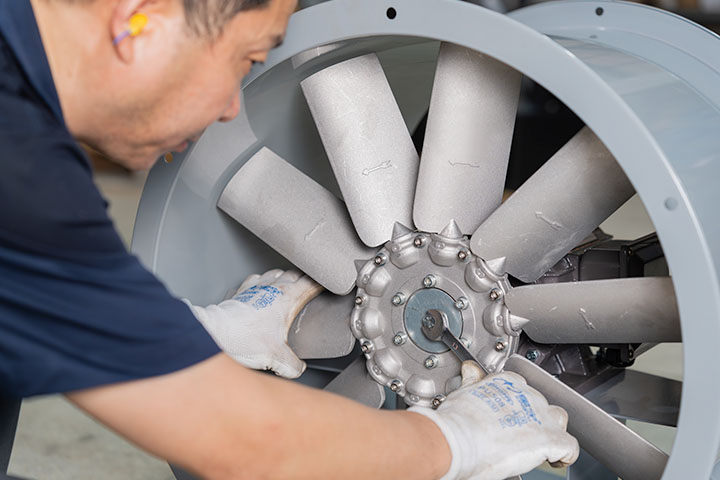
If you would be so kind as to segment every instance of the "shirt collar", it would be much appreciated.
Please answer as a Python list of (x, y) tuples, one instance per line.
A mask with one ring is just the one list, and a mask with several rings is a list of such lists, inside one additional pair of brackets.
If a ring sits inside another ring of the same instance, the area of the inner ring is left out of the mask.
[(58, 119), (64, 123), (62, 111), (60, 103), (33, 10), (29, 0), (0, 0), (0, 33), (12, 50), (27, 76), (29, 81)]

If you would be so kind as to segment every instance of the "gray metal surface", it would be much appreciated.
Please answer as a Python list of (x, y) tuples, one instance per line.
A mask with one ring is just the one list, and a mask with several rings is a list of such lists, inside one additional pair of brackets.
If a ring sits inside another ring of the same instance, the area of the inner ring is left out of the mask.
[(385, 392), (384, 387), (377, 383), (369, 376), (364, 357), (359, 357), (326, 386), (325, 390), (341, 395), (359, 402), (373, 408), (378, 408), (385, 402)]
[(470, 234), (501, 204), (514, 127), (522, 74), (487, 55), (445, 42), (440, 49), (423, 148), (413, 213), (416, 226), (421, 230), (438, 233), (451, 219), (455, 219), (463, 233)]
[(680, 322), (672, 280), (668, 277), (643, 277), (566, 283), (528, 285), (515, 288), (508, 292), (505, 301), (511, 313), (530, 320), (523, 328), (533, 341), (544, 343), (610, 343), (681, 342)]
[[(264, 66), (254, 69), (244, 88), (246, 111), (235, 123), (213, 125), (194, 148), (170, 165), (160, 164), (151, 172), (141, 204), (133, 242), (133, 251), (177, 293), (199, 304), (219, 300), (248, 274), (284, 264), (281, 258), (216, 208), (217, 200), (227, 182), (260, 145), (267, 145), (333, 192), (336, 188), (298, 83), (319, 68), (371, 51), (390, 54), (383, 66), (399, 99), (402, 92), (405, 118), (422, 118), (433, 71), (432, 59), (438, 48), (432, 40), (454, 43), (496, 57), (539, 83), (577, 114), (605, 143), (634, 185), (659, 234), (674, 281), (683, 329), (685, 374), (681, 412), (674, 446), (664, 479), (709, 478), (720, 442), (720, 409), (707, 407), (707, 398), (720, 398), (720, 383), (706, 380), (720, 377), (720, 363), (707, 360), (720, 339), (720, 224), (717, 220), (718, 191), (715, 184), (720, 175), (720, 98), (720, 61), (717, 36), (683, 19), (642, 5), (614, 2), (547, 3), (502, 16), (463, 2), (400, 0), (392, 2), (398, 16), (392, 20), (386, 17), (387, 3), (379, 0), (333, 0), (298, 13), (292, 18), (284, 46), (272, 52)], [(346, 45), (294, 71), (289, 59), (302, 52), (339, 41)], [(412, 55), (403, 55), (397, 45), (411, 43), (420, 35)], [(562, 24), (579, 28), (555, 28)]]
[(339, 295), (347, 294), (354, 286), (356, 273), (353, 260), (372, 257), (372, 252), (358, 241), (342, 202), (268, 149), (263, 148), (239, 170), (226, 187), (218, 203), (218, 207), (248, 229), (327, 289)]
[(418, 156), (402, 116), (376, 54), (369, 54), (327, 67), (302, 81), (301, 85), (351, 217), (361, 239), (369, 246), (377, 246), (389, 240), (395, 221), (412, 226), (412, 209), (418, 165)]
[(532, 362), (518, 355), (514, 355), (506, 362), (505, 369), (518, 373), (527, 379), (528, 384), (541, 392), (547, 399), (549, 403), (563, 407), (569, 413), (568, 432), (577, 438), (579, 444), (606, 467), (625, 480), (653, 480), (661, 478), (667, 459), (665, 454), (614, 418)]
[(298, 315), (291, 326), (288, 337), (288, 343), (295, 353), (302, 359), (324, 359), (341, 357), (350, 354), (356, 342), (349, 326), (350, 317), (354, 304), (352, 296), (339, 296), (324, 292), (308, 304)]
[(586, 393), (585, 397), (616, 418), (634, 420), (673, 427), (677, 425), (682, 387), (682, 382), (633, 370), (626, 369), (608, 381)]
[(524, 282), (534, 282), (584, 239), (608, 217), (634, 194), (634, 189), (613, 156), (589, 128), (584, 127), (525, 183), (474, 232), (471, 241), (471, 248), (475, 254), (485, 259), (506, 258), (506, 271)]

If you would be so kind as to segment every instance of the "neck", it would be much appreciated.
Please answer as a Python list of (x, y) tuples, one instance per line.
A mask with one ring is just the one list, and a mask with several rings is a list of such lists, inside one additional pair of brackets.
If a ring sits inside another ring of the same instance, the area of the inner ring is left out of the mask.
[(88, 4), (83, 2), (71, 3), (49, 0), (31, 0), (32, 5), (68, 129), (77, 139), (82, 139), (83, 128), (87, 123), (87, 107), (93, 104), (92, 70), (99, 66), (94, 64), (102, 53), (98, 51), (104, 46), (97, 40), (103, 38), (98, 15), (102, 13), (96, 5), (105, 2), (95, 2)]

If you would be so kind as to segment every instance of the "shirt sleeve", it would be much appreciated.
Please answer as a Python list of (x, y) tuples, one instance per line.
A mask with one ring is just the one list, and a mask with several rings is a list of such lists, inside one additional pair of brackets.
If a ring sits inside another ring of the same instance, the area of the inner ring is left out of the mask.
[(106, 203), (94, 185), (89, 163), (62, 123), (38, 96), (0, 48), (0, 132), (0, 391), (18, 397), (70, 391), (165, 374), (190, 366), (217, 354), (220, 350), (186, 305), (171, 296), (163, 284), (149, 272), (126, 250), (106, 212)]

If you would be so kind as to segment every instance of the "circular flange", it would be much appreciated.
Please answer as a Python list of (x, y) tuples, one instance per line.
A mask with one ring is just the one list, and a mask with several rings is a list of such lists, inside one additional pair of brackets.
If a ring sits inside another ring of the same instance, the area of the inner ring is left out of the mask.
[(460, 309), (456, 308), (456, 300), (444, 291), (436, 288), (428, 288), (416, 291), (409, 299), (404, 309), (404, 318), (405, 328), (410, 339), (419, 347), (429, 353), (442, 353), (448, 351), (448, 347), (441, 342), (429, 340), (422, 332), (422, 322), (429, 309), (438, 309), (447, 315), (450, 330), (455, 336), (460, 337), (462, 333), (462, 314)]

